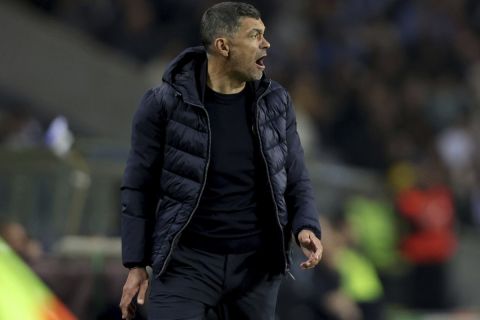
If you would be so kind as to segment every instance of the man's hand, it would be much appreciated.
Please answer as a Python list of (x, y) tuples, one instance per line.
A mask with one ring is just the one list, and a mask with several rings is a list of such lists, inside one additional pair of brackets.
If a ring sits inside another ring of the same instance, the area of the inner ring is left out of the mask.
[(300, 266), (303, 269), (309, 269), (315, 267), (319, 262), (322, 256), (323, 248), (321, 242), (315, 235), (312, 231), (307, 229), (303, 229), (298, 235), (298, 241), (303, 252), (308, 259), (308, 260), (301, 263)]
[(136, 305), (132, 301), (135, 295), (138, 293), (137, 300), (137, 304), (144, 305), (145, 297), (148, 286), (148, 274), (145, 268), (141, 268), (136, 268), (130, 269), (127, 279), (123, 288), (122, 298), (119, 306), (121, 310), (122, 315), (122, 319), (130, 320), (134, 318), (136, 309)]

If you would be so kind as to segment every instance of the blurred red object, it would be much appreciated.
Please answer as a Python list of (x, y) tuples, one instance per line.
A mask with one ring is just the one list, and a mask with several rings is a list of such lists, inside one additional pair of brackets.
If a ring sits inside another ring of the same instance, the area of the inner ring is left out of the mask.
[(447, 187), (441, 186), (433, 186), (426, 189), (414, 188), (407, 189), (399, 194), (397, 200), (398, 209), (401, 215), (407, 220), (411, 227), (410, 231), (403, 241), (401, 247), (401, 251), (405, 258), (416, 264), (446, 262), (455, 252), (457, 241), (454, 229), (454, 212), (453, 197), (451, 192)]

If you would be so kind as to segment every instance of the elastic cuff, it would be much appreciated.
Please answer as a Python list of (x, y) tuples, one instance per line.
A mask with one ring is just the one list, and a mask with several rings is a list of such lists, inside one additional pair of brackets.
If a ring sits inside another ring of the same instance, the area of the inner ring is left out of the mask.
[(133, 263), (124, 262), (123, 265), (124, 267), (128, 269), (143, 268), (147, 267), (147, 264), (145, 263), (141, 263), (137, 262)]
[(129, 270), (138, 269), (143, 269), (147, 267), (145, 266), (134, 266), (132, 267), (128, 267)]

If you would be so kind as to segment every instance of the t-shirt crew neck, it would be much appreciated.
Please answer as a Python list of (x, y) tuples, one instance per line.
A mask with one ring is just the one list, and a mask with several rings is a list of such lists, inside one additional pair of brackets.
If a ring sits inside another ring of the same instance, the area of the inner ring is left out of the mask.
[(207, 86), (205, 90), (204, 104), (209, 116), (211, 134), (210, 163), (207, 175), (207, 183), (197, 209), (181, 240), (188, 245), (213, 252), (222, 253), (240, 253), (254, 250), (258, 248), (262, 229), (257, 215), (256, 170), (255, 162), (256, 156), (254, 136), (251, 130), (251, 108), (253, 100), (253, 95), (247, 85), (240, 93), (229, 94), (217, 93)]

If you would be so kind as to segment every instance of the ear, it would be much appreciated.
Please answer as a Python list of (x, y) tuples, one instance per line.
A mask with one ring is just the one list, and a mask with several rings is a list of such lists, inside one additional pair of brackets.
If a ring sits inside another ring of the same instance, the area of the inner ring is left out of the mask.
[(213, 44), (215, 49), (218, 53), (224, 57), (228, 57), (229, 55), (230, 48), (229, 47), (228, 42), (226, 38), (216, 38)]

